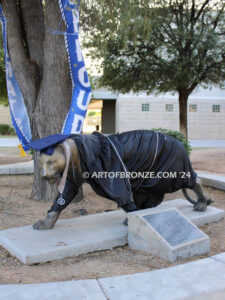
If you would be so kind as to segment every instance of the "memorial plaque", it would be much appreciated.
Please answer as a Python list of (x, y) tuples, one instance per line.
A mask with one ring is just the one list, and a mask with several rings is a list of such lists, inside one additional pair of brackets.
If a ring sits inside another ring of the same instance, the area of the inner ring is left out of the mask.
[(176, 246), (180, 244), (192, 241), (204, 237), (203, 233), (184, 218), (175, 210), (170, 210), (172, 211), (161, 212), (149, 215), (143, 217), (165, 240), (172, 246)]

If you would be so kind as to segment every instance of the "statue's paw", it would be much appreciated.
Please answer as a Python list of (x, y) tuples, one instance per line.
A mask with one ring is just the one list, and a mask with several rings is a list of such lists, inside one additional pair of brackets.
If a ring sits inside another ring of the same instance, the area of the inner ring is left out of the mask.
[(50, 224), (46, 222), (44, 221), (46, 220), (40, 220), (34, 224), (33, 225), (33, 229), (38, 230), (44, 230), (51, 229), (53, 226)]
[(126, 218), (123, 222), (124, 225), (127, 226), (128, 226), (128, 218)]
[(205, 211), (207, 207), (207, 203), (201, 202), (197, 202), (194, 206), (194, 210), (197, 211)]
[(207, 206), (212, 204), (214, 201), (210, 199), (207, 199)]

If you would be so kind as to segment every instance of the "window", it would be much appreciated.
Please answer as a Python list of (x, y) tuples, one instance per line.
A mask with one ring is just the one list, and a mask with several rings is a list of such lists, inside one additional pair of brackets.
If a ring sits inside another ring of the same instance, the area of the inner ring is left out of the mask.
[(145, 112), (150, 110), (150, 104), (145, 104), (147, 103), (143, 104), (142, 105), (142, 111)]
[(197, 105), (195, 104), (190, 104), (189, 107), (189, 112), (196, 112), (197, 110)]
[(172, 112), (173, 110), (173, 104), (166, 104), (165, 109), (167, 112)]
[(220, 105), (213, 105), (212, 108), (212, 112), (220, 112)]

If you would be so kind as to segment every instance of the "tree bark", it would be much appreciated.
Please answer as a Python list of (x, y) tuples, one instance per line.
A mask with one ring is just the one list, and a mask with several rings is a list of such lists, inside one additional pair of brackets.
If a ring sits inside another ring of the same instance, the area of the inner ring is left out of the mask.
[(2, 0), (1, 3), (7, 20), (8, 50), (14, 72), (23, 95), (25, 104), (27, 109), (30, 120), (32, 120), (33, 106), (37, 93), (36, 88), (36, 81), (38, 69), (34, 62), (30, 61), (30, 60), (27, 54), (25, 42), (24, 37), (24, 29), (22, 25), (21, 14), (20, 16), (17, 0), (12, 0), (8, 1), (6, 0)]
[(179, 121), (180, 131), (188, 140), (188, 128), (187, 111), (188, 94), (186, 91), (182, 90), (180, 90), (179, 93)]
[[(34, 126), (35, 130), (32, 133), (34, 138), (44, 137), (53, 134), (60, 133), (67, 113), (70, 106), (71, 94), (71, 80), (69, 71), (69, 67), (64, 38), (62, 35), (55, 35), (49, 32), (49, 30), (57, 29), (58, 25), (61, 20), (61, 14), (59, 9), (58, 0), (46, 0), (45, 15), (46, 30), (44, 36), (43, 48), (44, 52), (43, 67), (43, 77), (40, 88), (33, 117)], [(48, 184), (46, 180), (41, 179), (39, 175), (39, 168), (36, 158), (35, 163), (34, 181), (32, 193), (32, 198), (36, 200), (44, 199), (45, 201), (49, 201), (55, 198), (57, 193), (57, 186)], [(60, 29), (65, 31), (65, 28)]]

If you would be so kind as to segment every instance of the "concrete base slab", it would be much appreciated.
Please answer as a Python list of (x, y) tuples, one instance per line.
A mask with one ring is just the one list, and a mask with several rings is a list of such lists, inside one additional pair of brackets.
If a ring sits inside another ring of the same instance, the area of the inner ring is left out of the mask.
[(104, 300), (106, 299), (97, 281), (95, 280), (79, 280), (81, 281), (58, 282), (47, 283), (37, 284), (18, 284), (0, 285), (0, 300), (52, 300), (60, 300), (64, 299), (69, 300), (94, 300), (92, 299), (100, 300)]
[(216, 260), (217, 261), (225, 264), (225, 252), (218, 254), (211, 257), (211, 258)]
[[(209, 294), (209, 295), (225, 289), (225, 265), (210, 258), (208, 258), (168, 268), (164, 269), (141, 273), (132, 274), (107, 278), (101, 278), (99, 281), (103, 289), (110, 300), (134, 300), (138, 299), (145, 300), (157, 300), (161, 299), (165, 300), (188, 299), (195, 299), (195, 297)], [(225, 299), (223, 298), (210, 298), (213, 299)], [(211, 299), (206, 297), (201, 299)]]
[(175, 208), (161, 208), (163, 209), (152, 210), (149, 212), (143, 211), (130, 213), (128, 219), (128, 243), (131, 248), (137, 250), (143, 250), (149, 252), (169, 261), (174, 262), (178, 260), (208, 253), (210, 250), (210, 244), (209, 237), (206, 235), (185, 217)]
[[(0, 245), (7, 249), (13, 255), (14, 255), (24, 263), (29, 264), (43, 262), (87, 253), (92, 251), (103, 250), (127, 244), (128, 240), (127, 226), (123, 226), (123, 222), (127, 215), (121, 210), (116, 211), (70, 219), (57, 221), (56, 225), (52, 230), (42, 231), (33, 230), (31, 226), (17, 228), (0, 231)], [(224, 211), (213, 207), (209, 206), (205, 212), (197, 212), (193, 211), (193, 207), (188, 201), (181, 199), (166, 201), (156, 208), (144, 210), (146, 213), (154, 210), (171, 207), (175, 207), (191, 221), (198, 226), (221, 220), (224, 216)]]
[(111, 212), (103, 213), (58, 221), (53, 229), (41, 231), (35, 230), (31, 226), (21, 227), (5, 230), (0, 232), (0, 245), (9, 251), (13, 255), (14, 255), (25, 264), (31, 264), (45, 262), (72, 256), (76, 256), (95, 251), (110, 249), (117, 246), (121, 246), (127, 244), (127, 227), (123, 224), (126, 214), (121, 210)]
[[(208, 206), (206, 210), (207, 211), (202, 212), (194, 211), (193, 209), (193, 205), (189, 202), (187, 200), (181, 199), (174, 199), (176, 200), (165, 201), (157, 207), (153, 209), (157, 209), (173, 207), (176, 208), (186, 217), (193, 223), (197, 226), (201, 226), (207, 224), (220, 221), (224, 218), (225, 214), (224, 210), (222, 210), (212, 206)], [(148, 209), (149, 211), (152, 209)]]

